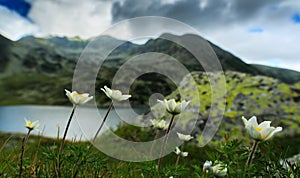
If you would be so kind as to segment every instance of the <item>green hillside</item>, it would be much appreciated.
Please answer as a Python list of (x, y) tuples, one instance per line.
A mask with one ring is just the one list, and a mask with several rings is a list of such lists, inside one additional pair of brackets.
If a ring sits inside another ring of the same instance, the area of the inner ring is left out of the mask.
[[(243, 124), (241, 120), (242, 115), (249, 119), (254, 115), (258, 117), (258, 121), (271, 120), (273, 126), (281, 125), (284, 129), (282, 134), (291, 136), (300, 134), (299, 124), (300, 122), (300, 83), (293, 85), (289, 85), (273, 78), (261, 76), (252, 76), (247, 74), (229, 71), (225, 72), (226, 86), (226, 94), (218, 96), (220, 99), (213, 103), (211, 100), (212, 91), (209, 79), (207, 75), (213, 75), (216, 80), (221, 79), (221, 73), (208, 74), (200, 72), (196, 72), (192, 74), (192, 77), (185, 78), (187, 84), (180, 88), (181, 92), (186, 96), (181, 96), (178, 90), (170, 95), (169, 98), (191, 100), (190, 109), (184, 114), (182, 124), (188, 127), (188, 123), (194, 121), (190, 119), (192, 112), (199, 110), (198, 123), (200, 130), (196, 127), (195, 134), (201, 134), (203, 128), (209, 117), (209, 114), (216, 115), (214, 110), (212, 114), (211, 106), (215, 105), (220, 106), (225, 105), (225, 110), (222, 122), (222, 127), (218, 132), (216, 138), (221, 138), (228, 132), (231, 138), (236, 138), (236, 136), (241, 135)], [(194, 90), (193, 85), (193, 80), (195, 80), (198, 91)], [(195, 99), (197, 91), (199, 95), (199, 102)]]
[(299, 81), (300, 79), (300, 72), (295, 71), (281, 68), (277, 68), (263, 65), (256, 64), (252, 64), (250, 65), (254, 67), (257, 69), (263, 73), (264, 73), (264, 75), (271, 77), (276, 78), (284, 82), (289, 83), (295, 83)]
[[(63, 105), (69, 103), (64, 96), (64, 88), (72, 88), (72, 79), (76, 63), (84, 49), (94, 39), (86, 40), (82, 40), (78, 38), (53, 37), (41, 38), (37, 38), (29, 36), (14, 42), (0, 36), (0, 92), (7, 94), (0, 100), (0, 105), (29, 104)], [(137, 45), (130, 42), (123, 41), (107, 36), (101, 36), (97, 38), (97, 45), (89, 49), (91, 54), (89, 59), (86, 63), (86, 72), (82, 73), (82, 78), (88, 78), (90, 73), (89, 69), (96, 63), (103, 60), (103, 56), (99, 55), (98, 51), (107, 46), (118, 44), (122, 44), (113, 51), (104, 62), (98, 74), (96, 84), (96, 99), (99, 105), (103, 106), (108, 104), (109, 100), (104, 96), (99, 94), (100, 88), (106, 85), (110, 86), (115, 74), (121, 66), (129, 59), (140, 54), (150, 52), (156, 52), (171, 56), (175, 58), (191, 72), (204, 70), (191, 53), (177, 44), (163, 38), (178, 40), (190, 40), (201, 37), (194, 35), (187, 35), (179, 36), (168, 34), (164, 34), (159, 38), (150, 40), (143, 45)], [(154, 93), (160, 93), (164, 95), (168, 95), (177, 88), (170, 79), (161, 75), (152, 73), (141, 76), (135, 81), (131, 87), (131, 93), (133, 96), (131, 103), (134, 106), (144, 106), (148, 104), (149, 97)], [(269, 71), (258, 69), (257, 67), (244, 63), (243, 61), (213, 44), (211, 44), (219, 59), (224, 71), (235, 71), (249, 74), (249, 76), (264, 75), (270, 75)], [(147, 60), (148, 66), (159, 66), (159, 70), (177, 70), (163, 61), (166, 59), (162, 56), (159, 60), (159, 65), (157, 65), (157, 61)], [(282, 77), (282, 72), (278, 72), (271, 76), (287, 83), (291, 83), (291, 78), (287, 77)], [(297, 83), (299, 73), (296, 72), (292, 81)], [(143, 68), (133, 69), (142, 72)], [(130, 77), (125, 74), (123, 79)], [(209, 56), (204, 56), (209, 59)], [(271, 69), (275, 71), (278, 69)]]

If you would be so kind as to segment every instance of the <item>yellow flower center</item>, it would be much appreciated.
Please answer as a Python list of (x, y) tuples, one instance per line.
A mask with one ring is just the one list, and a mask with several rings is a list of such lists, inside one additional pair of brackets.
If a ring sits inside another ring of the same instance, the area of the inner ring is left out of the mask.
[(30, 128), (32, 127), (32, 122), (27, 122), (27, 127), (31, 127)]
[(262, 128), (254, 126), (253, 127), (254, 129), (259, 132), (263, 129)]
[(85, 97), (81, 94), (73, 94), (72, 97), (73, 100), (76, 96), (80, 98), (84, 98)]
[(182, 102), (178, 101), (177, 100), (176, 104), (180, 104)]

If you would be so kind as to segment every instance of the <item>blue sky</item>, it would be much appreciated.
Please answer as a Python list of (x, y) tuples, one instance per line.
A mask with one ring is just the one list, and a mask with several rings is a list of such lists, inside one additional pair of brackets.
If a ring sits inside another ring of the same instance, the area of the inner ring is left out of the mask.
[[(287, 68), (300, 71), (300, 61), (299, 57), (300, 45), (300, 1), (296, 0), (198, 0), (153, 0), (149, 1), (135, 0), (34, 0), (0, 0), (0, 33), (10, 39), (15, 40), (27, 35), (33, 35), (39, 37), (50, 35), (87, 38), (94, 37), (100, 34), (112, 25), (120, 21), (136, 17), (145, 16), (162, 16), (176, 19), (193, 27), (198, 30), (200, 35), (241, 58), (248, 63), (258, 63), (278, 67)], [(142, 31), (149, 27), (133, 27), (128, 24), (128, 28), (122, 33), (132, 33), (131, 28), (138, 28)], [(177, 33), (184, 34), (184, 30)]]

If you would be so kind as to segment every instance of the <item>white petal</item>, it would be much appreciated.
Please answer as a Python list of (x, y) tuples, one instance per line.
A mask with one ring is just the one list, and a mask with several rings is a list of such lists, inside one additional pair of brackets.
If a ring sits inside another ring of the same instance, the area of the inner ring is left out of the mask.
[(263, 129), (263, 128), (267, 128), (270, 127), (271, 121), (264, 121), (257, 126), (259, 127)]
[(261, 133), (262, 140), (265, 141), (272, 133), (275, 129), (274, 127), (267, 127), (263, 129)]
[(38, 119), (36, 122), (35, 120), (32, 124), (32, 128), (34, 129), (38, 128), (40, 124)]
[(258, 125), (256, 116), (252, 116), (248, 121), (248, 124), (254, 126), (256, 126), (257, 128)]
[(206, 160), (203, 166), (203, 169), (209, 170), (212, 164), (212, 161), (208, 161)]
[(26, 118), (24, 118), (25, 123), (28, 124), (26, 123), (31, 122)]
[(83, 93), (82, 95), (84, 98), (89, 97), (89, 94), (87, 93)]
[(242, 120), (245, 126), (249, 125), (248, 124), (248, 120), (243, 116), (242, 115)]
[(261, 132), (260, 132), (256, 130), (255, 130), (253, 126), (249, 126), (247, 130), (248, 130), (248, 132), (253, 139), (258, 140), (262, 140)]
[(188, 152), (181, 152), (181, 156), (184, 157), (188, 156)]
[(71, 92), (66, 89), (65, 88), (66, 95), (70, 94)]
[(102, 88), (100, 89), (105, 93), (107, 97), (111, 99), (111, 95), (105, 90)]
[(180, 150), (177, 146), (175, 149), (175, 152), (177, 155), (180, 154), (181, 151)]
[(121, 99), (124, 100), (126, 100), (130, 98), (132, 96), (130, 95), (122, 95)]
[(91, 97), (85, 97), (80, 99), (80, 104), (84, 104), (88, 102), (93, 99), (93, 96), (89, 96)]
[(110, 95), (112, 94), (112, 90), (106, 86), (104, 86), (105, 91)]
[(116, 101), (121, 101), (122, 94), (121, 91), (117, 90), (114, 90), (111, 95), (111, 99), (115, 100)]
[(273, 135), (274, 135), (279, 132), (282, 131), (282, 127), (278, 127), (272, 131), (264, 140), (265, 141), (273, 137)]
[(175, 99), (172, 99), (167, 101), (167, 105), (168, 107), (166, 108), (169, 108), (169, 112), (173, 112), (175, 109), (177, 105)]

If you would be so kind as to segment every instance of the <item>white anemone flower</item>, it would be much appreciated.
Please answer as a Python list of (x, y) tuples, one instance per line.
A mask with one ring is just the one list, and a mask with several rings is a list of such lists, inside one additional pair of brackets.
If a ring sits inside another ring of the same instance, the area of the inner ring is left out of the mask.
[(203, 166), (203, 171), (207, 171), (211, 170), (212, 161), (208, 161), (206, 160)]
[(177, 132), (178, 138), (183, 141), (189, 141), (194, 138), (193, 136), (189, 135), (182, 134)]
[(107, 86), (103, 86), (105, 87), (100, 89), (108, 96), (106, 97), (108, 97), (114, 101), (119, 101), (117, 102), (129, 99), (132, 96), (130, 95), (123, 95), (121, 91), (119, 90), (113, 90), (107, 87)]
[(187, 101), (183, 100), (182, 102), (176, 102), (175, 99), (172, 99), (168, 100), (164, 99), (163, 101), (159, 100), (157, 101), (159, 102), (166, 108), (167, 112), (169, 112), (171, 114), (176, 115), (181, 113), (186, 107), (189, 103), (191, 101)]
[(25, 118), (24, 117), (25, 123), (25, 127), (30, 130), (33, 130), (38, 128), (40, 124), (39, 121), (39, 120), (33, 122), (29, 120), (28, 120)]
[(167, 125), (165, 120), (161, 119), (162, 120), (151, 119), (150, 121), (152, 124), (154, 128), (163, 129), (161, 130), (166, 130), (168, 127), (168, 125)]
[(93, 96), (89, 96), (89, 94), (87, 93), (80, 94), (76, 92), (78, 91), (73, 91), (71, 92), (65, 89), (66, 95), (69, 98), (70, 102), (74, 104), (75, 105), (81, 105), (86, 103), (92, 99), (93, 99)]
[(220, 161), (215, 161), (215, 165), (211, 167), (212, 173), (213, 171), (214, 176), (219, 177), (223, 177), (227, 175), (227, 170), (228, 172), (227, 168), (227, 164), (224, 163)]
[(250, 136), (257, 141), (265, 141), (271, 138), (277, 133), (281, 131), (282, 131), (282, 127), (270, 127), (271, 121), (265, 121), (259, 124), (257, 123), (257, 119), (255, 115), (248, 120), (244, 117), (242, 117), (242, 119), (245, 125), (245, 127)]
[(188, 156), (188, 152), (182, 152), (177, 146), (174, 152), (178, 155), (182, 157), (187, 157)]

